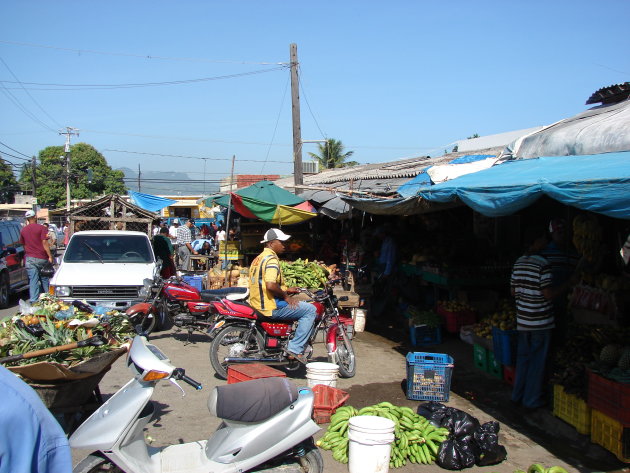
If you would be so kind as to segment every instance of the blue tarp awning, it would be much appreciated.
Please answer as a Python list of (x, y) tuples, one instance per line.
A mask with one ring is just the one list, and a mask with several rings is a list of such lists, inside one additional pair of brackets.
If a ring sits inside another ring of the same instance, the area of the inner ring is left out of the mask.
[(630, 151), (590, 155), (547, 157), (510, 161), (476, 173), (470, 174), (436, 185), (422, 188), (418, 191), (417, 196), (429, 202), (440, 203), (454, 202), (458, 200), (484, 215), (491, 217), (497, 217), (512, 214), (530, 205), (544, 195), (570, 206), (622, 219), (630, 219)]
[(142, 208), (153, 212), (157, 212), (166, 207), (173, 204), (178, 201), (170, 199), (148, 194), (141, 193), (132, 191), (128, 191), (128, 195), (129, 195), (132, 203)]

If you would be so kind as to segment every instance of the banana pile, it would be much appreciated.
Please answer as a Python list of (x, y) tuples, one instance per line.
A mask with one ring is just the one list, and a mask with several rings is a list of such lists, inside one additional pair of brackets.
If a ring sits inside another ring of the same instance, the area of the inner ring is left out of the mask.
[(351, 417), (363, 415), (369, 415), (387, 418), (393, 421), (395, 426), (395, 440), (391, 447), (390, 468), (397, 468), (405, 465), (408, 461), (412, 463), (432, 464), (437, 456), (440, 445), (448, 436), (450, 432), (445, 428), (436, 428), (425, 418), (415, 413), (410, 408), (395, 406), (387, 401), (375, 405), (365, 407), (359, 410), (351, 406), (339, 407), (331, 418), (326, 434), (316, 442), (317, 446), (323, 449), (332, 451), (334, 459), (342, 463), (348, 463), (348, 424)]
[(592, 216), (578, 215), (573, 219), (573, 243), (577, 251), (586, 258), (589, 262), (596, 262), (602, 255), (602, 243), (603, 231), (596, 218)]

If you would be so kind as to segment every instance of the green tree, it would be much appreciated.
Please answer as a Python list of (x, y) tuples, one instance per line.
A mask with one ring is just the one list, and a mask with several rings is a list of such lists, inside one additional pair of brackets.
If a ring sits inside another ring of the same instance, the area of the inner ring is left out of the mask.
[(353, 151), (344, 152), (344, 147), (341, 140), (329, 139), (323, 144), (318, 144), (319, 150), (319, 154), (310, 152), (308, 154), (319, 162), (321, 168), (329, 169), (353, 166), (360, 164), (355, 161), (346, 161), (346, 159), (353, 155)]
[[(123, 180), (124, 173), (111, 168), (102, 154), (97, 151), (93, 146), (85, 143), (78, 143), (70, 147), (70, 179), (71, 199), (87, 199), (106, 194), (124, 194), (127, 190)], [(63, 207), (66, 203), (65, 168), (64, 163), (64, 146), (50, 146), (39, 152), (36, 174), (37, 194), (38, 201), (42, 204), (51, 204), (57, 207)], [(20, 178), (20, 183), (23, 189), (32, 189), (30, 164), (23, 168)], [(88, 169), (92, 169), (93, 175), (92, 182), (88, 184), (87, 173)]]
[(18, 190), (18, 184), (12, 168), (7, 162), (0, 158), (0, 203), (4, 204), (7, 203), (14, 203), (14, 195), (16, 190)]

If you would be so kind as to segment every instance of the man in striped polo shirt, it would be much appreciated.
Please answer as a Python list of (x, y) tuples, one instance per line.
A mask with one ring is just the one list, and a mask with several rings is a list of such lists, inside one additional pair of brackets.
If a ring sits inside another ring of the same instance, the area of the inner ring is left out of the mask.
[(511, 277), (511, 291), (516, 300), (517, 314), (518, 345), (516, 371), (516, 377), (512, 394), (512, 402), (531, 409), (544, 406), (543, 387), (546, 360), (554, 324), (553, 304), (552, 300), (555, 292), (552, 288), (553, 280), (552, 270), (549, 262), (539, 254), (547, 245), (546, 229), (542, 227), (527, 228), (524, 234), (524, 242), (527, 249), (524, 255), (519, 258), (514, 265)]

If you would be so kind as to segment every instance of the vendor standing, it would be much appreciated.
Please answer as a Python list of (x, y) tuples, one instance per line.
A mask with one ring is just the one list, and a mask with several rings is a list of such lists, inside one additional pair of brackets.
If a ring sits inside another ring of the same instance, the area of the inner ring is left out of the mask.
[(284, 321), (297, 320), (298, 324), (294, 337), (290, 340), (285, 353), (303, 363), (308, 362), (304, 350), (317, 313), (314, 305), (290, 298), (290, 293), (296, 292), (296, 288), (288, 289), (284, 286), (282, 273), (278, 255), (286, 251), (285, 241), (291, 237), (278, 229), (273, 228), (266, 232), (261, 243), (265, 243), (265, 248), (252, 262), (249, 273), (250, 285), (250, 291), (249, 302), (251, 306), (272, 320), (280, 320)]
[(24, 246), (26, 259), (25, 266), (29, 279), (29, 294), (31, 303), (36, 302), (42, 292), (47, 293), (49, 288), (49, 278), (41, 276), (40, 272), (48, 263), (53, 264), (53, 258), (49, 247), (48, 232), (46, 227), (37, 223), (34, 211), (30, 210), (24, 214), (28, 224), (21, 230), (19, 241)]
[(165, 227), (160, 227), (158, 233), (153, 238), (153, 248), (155, 257), (160, 259), (162, 261), (162, 265), (160, 273), (163, 278), (168, 278), (176, 274), (176, 272), (173, 257), (174, 250), (169, 237), (169, 230)]
[(198, 252), (194, 250), (191, 244), (193, 237), (194, 219), (189, 219), (184, 226), (180, 226), (177, 230), (177, 238), (176, 242), (180, 269), (185, 270), (189, 270), (189, 262), (191, 253), (197, 256)]

